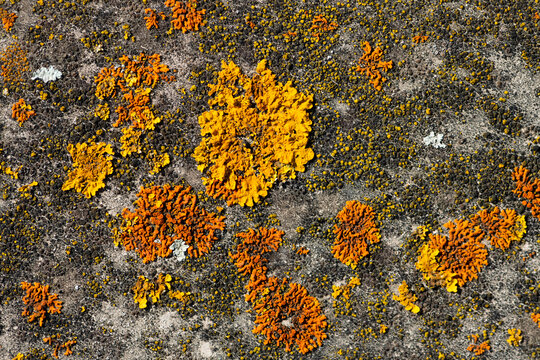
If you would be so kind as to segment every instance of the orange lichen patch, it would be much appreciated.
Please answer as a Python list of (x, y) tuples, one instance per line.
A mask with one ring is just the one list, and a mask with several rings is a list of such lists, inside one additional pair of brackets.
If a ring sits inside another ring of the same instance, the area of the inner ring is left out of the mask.
[(514, 172), (512, 174), (512, 178), (516, 183), (516, 187), (513, 191), (515, 194), (524, 199), (522, 202), (522, 204), (530, 209), (533, 216), (540, 220), (540, 179), (536, 178), (532, 179), (529, 177), (530, 171), (524, 167), (520, 166), (519, 168), (515, 168)]
[(540, 329), (540, 313), (531, 313), (531, 318), (538, 326)]
[(25, 73), (29, 71), (30, 69), (29, 63), (27, 57), (27, 52), (17, 43), (12, 43), (4, 50), (0, 56), (1, 70), (2, 68), (1, 74), (6, 84), (13, 85), (15, 86), (25, 81), (24, 80)]
[(191, 31), (198, 31), (200, 26), (204, 25), (203, 15), (206, 13), (206, 9), (197, 10), (197, 0), (188, 0), (187, 2), (171, 0), (165, 0), (165, 6), (171, 8), (172, 14), (171, 27), (176, 30), (180, 30), (184, 33)]
[(351, 290), (355, 288), (356, 286), (360, 286), (361, 282), (359, 278), (357, 277), (352, 277), (348, 283), (346, 285), (340, 286), (333, 285), (332, 287), (333, 291), (332, 296), (335, 300), (336, 299), (340, 296), (347, 300), (350, 298), (350, 294)]
[(77, 341), (73, 339), (74, 340), (70, 340), (63, 343), (58, 340), (59, 336), (60, 335), (54, 335), (47, 337), (43, 338), (43, 341), (51, 346), (54, 346), (53, 355), (56, 358), (58, 358), (58, 353), (63, 349), (65, 349), (64, 355), (67, 356), (71, 355), (73, 353), (71, 349), (71, 347), (77, 343)]
[(10, 13), (4, 9), (0, 7), (0, 18), (2, 19), (2, 23), (5, 30), (9, 32), (14, 24), (14, 23), (18, 16), (14, 13)]
[(113, 125), (113, 127), (117, 127), (121, 125), (125, 122), (131, 122), (131, 126), (137, 128), (144, 130), (155, 130), (155, 125), (161, 121), (161, 117), (156, 117), (151, 106), (151, 103), (149, 95), (151, 88), (137, 88), (135, 91), (131, 90), (122, 96), (126, 104), (125, 106), (122, 105), (117, 107), (115, 111), (118, 115), (118, 119)]
[(123, 134), (120, 139), (121, 147), (122, 150), (120, 154), (124, 157), (128, 156), (133, 153), (141, 153), (141, 147), (140, 138), (143, 132), (142, 130), (131, 127), (128, 127), (121, 130)]
[(329, 23), (328, 20), (321, 15), (318, 15), (314, 17), (312, 21), (312, 25), (310, 29), (313, 38), (314, 37), (318, 43), (319, 39), (320, 41), (320, 37), (324, 32), (328, 32), (337, 29), (338, 25), (336, 22), (333, 22)]
[(360, 60), (355, 70), (363, 74), (365, 73), (369, 78), (369, 82), (373, 85), (375, 89), (380, 91), (382, 88), (382, 83), (388, 80), (382, 76), (380, 70), (387, 71), (392, 68), (393, 64), (392, 60), (388, 61), (382, 61), (382, 50), (378, 47), (373, 51), (370, 45), (366, 40), (363, 44), (364, 53)]
[(508, 334), (510, 335), (507, 341), (511, 346), (513, 346), (518, 347), (522, 340), (521, 331), (522, 330), (514, 328), (512, 329), (508, 329)]
[(58, 295), (49, 293), (49, 285), (42, 285), (36, 281), (33, 285), (27, 282), (21, 282), (21, 288), (26, 291), (26, 293), (22, 300), (26, 306), (22, 313), (22, 316), (28, 316), (28, 322), (31, 322), (39, 318), (39, 326), (42, 326), (47, 314), (61, 313), (62, 303), (58, 298)]
[(146, 8), (145, 10), (145, 14), (149, 14), (143, 18), (146, 20), (146, 27), (149, 31), (153, 25), (157, 30), (158, 26), (158, 20), (157, 15), (155, 10), (150, 8)]
[(338, 260), (354, 269), (362, 258), (368, 255), (368, 243), (374, 244), (380, 241), (380, 234), (375, 222), (375, 214), (372, 208), (357, 201), (348, 201), (343, 209), (338, 213), (337, 218), (340, 224), (336, 224), (333, 231), (336, 236), (332, 249), (332, 253)]
[(417, 43), (422, 43), (428, 40), (428, 36), (417, 35), (412, 38), (412, 39), (414, 43), (419, 44)]
[(299, 247), (296, 249), (296, 253), (300, 255), (307, 255), (310, 251), (310, 250), (304, 247)]
[(470, 344), (467, 348), (467, 350), (472, 352), (476, 355), (481, 355), (485, 352), (490, 350), (489, 340), (487, 340), (479, 344), (478, 343), (479, 339), (479, 335), (474, 334), (470, 336), (473, 340), (473, 344)]
[(283, 34), (284, 37), (286, 42), (292, 41), (291, 40), (292, 38), (297, 36), (298, 35), (297, 32), (288, 31), (288, 32)]
[(517, 215), (515, 210), (510, 209), (502, 210), (496, 207), (491, 211), (483, 210), (471, 216), (471, 221), (473, 226), (480, 226), (481, 229), (484, 230), (492, 246), (505, 250), (509, 248), (512, 241), (520, 241), (526, 232), (526, 226), (525, 217)]
[(190, 193), (192, 187), (172, 186), (167, 184), (163, 186), (141, 187), (135, 202), (136, 209), (134, 213), (127, 209), (123, 210), (122, 215), (124, 223), (116, 233), (120, 243), (122, 243), (128, 251), (135, 250), (145, 263), (155, 260), (157, 256), (166, 257), (172, 253), (170, 246), (176, 239), (181, 239), (189, 246), (188, 253), (191, 257), (199, 257), (209, 252), (213, 244), (217, 239), (216, 231), (225, 229), (224, 218), (217, 216), (196, 205), (197, 200), (196, 195)]
[(258, 292), (256, 297), (252, 301), (254, 310), (256, 314), (256, 326), (253, 331), (254, 334), (261, 334), (266, 337), (264, 344), (274, 343), (278, 346), (284, 345), (286, 351), (292, 351), (293, 345), (297, 346), (299, 351), (304, 354), (321, 345), (327, 336), (324, 330), (327, 326), (326, 317), (322, 314), (320, 303), (316, 298), (309, 296), (307, 290), (301, 285), (294, 283), (289, 283), (287, 279), (282, 280), (272, 277), (267, 279), (264, 291)]
[(406, 281), (402, 281), (404, 282), (398, 287), (399, 295), (393, 294), (393, 300), (397, 301), (404, 306), (406, 310), (410, 311), (413, 313), (418, 313), (421, 309), (414, 303), (417, 299), (416, 295), (415, 295), (409, 291)]
[(147, 155), (147, 159), (150, 163), (151, 167), (150, 174), (154, 175), (158, 173), (165, 166), (170, 163), (170, 159), (168, 154), (166, 153), (158, 154), (156, 150), (151, 150)]
[(13, 104), (12, 109), (12, 118), (18, 121), (19, 125), (22, 126), (24, 122), (28, 120), (30, 117), (35, 115), (36, 113), (32, 109), (31, 105), (27, 104), (26, 104), (25, 100), (21, 98), (17, 103)]
[(459, 286), (463, 286), (467, 282), (478, 277), (478, 274), (483, 266), (487, 265), (487, 250), (485, 245), (481, 242), (484, 236), (484, 232), (478, 227), (467, 220), (456, 219), (452, 222), (449, 222), (443, 225), (450, 231), (448, 237), (438, 234), (429, 234), (429, 241), (427, 245), (433, 250), (439, 251), (435, 256), (438, 267), (436, 271), (443, 274), (453, 275)]
[(262, 60), (257, 67), (257, 72), (251, 79), (241, 73), (240, 68), (231, 61), (229, 64), (222, 62), (222, 67), (216, 84), (210, 84), (209, 95), (215, 95), (209, 101), (209, 105), (216, 108), (205, 112), (198, 118), (201, 129), (202, 141), (195, 150), (194, 157), (199, 164), (198, 169), (208, 175), (203, 181), (210, 196), (226, 200), (229, 205), (236, 204), (251, 206), (265, 196), (275, 181), (296, 177), (296, 173), (305, 171), (304, 165), (315, 156), (313, 151), (307, 147), (308, 135), (311, 130), (311, 122), (306, 111), (312, 107), (312, 97), (299, 93), (289, 81), (284, 85), (275, 81), (275, 76), (266, 66), (266, 61)]
[(234, 254), (230, 252), (230, 256), (235, 262), (235, 264), (241, 274), (248, 276), (254, 274), (255, 270), (262, 270), (262, 272), (266, 272), (266, 264), (268, 260), (264, 255), (278, 249), (282, 242), (283, 231), (280, 231), (274, 228), (269, 229), (265, 228), (259, 228), (258, 230), (250, 229), (247, 231), (236, 234), (236, 237), (242, 239), (242, 242), (237, 246)]
[(87, 143), (69, 144), (67, 148), (73, 160), (73, 168), (68, 174), (68, 178), (64, 183), (62, 187), (63, 191), (74, 189), (89, 198), (95, 195), (97, 191), (105, 186), (104, 179), (113, 172), (112, 160), (113, 150), (111, 146), (105, 143), (95, 143), (92, 139)]

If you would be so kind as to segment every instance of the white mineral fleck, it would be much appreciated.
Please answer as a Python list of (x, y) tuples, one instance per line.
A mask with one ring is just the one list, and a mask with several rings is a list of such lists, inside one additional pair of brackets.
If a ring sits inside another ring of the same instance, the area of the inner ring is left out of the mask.
[(445, 148), (447, 144), (442, 143), (443, 134), (437, 134), (436, 136), (432, 130), (429, 135), (423, 138), (423, 143), (427, 146), (431, 145), (436, 148)]
[(173, 251), (173, 255), (176, 257), (179, 262), (182, 262), (185, 258), (185, 253), (189, 247), (182, 239), (178, 239), (180, 240), (175, 240), (171, 246), (170, 247)]
[(42, 67), (33, 73), (32, 80), (39, 78), (43, 80), (46, 83), (50, 81), (54, 81), (58, 79), (62, 76), (62, 73), (58, 70), (52, 66), (51, 66), (47, 68), (46, 67)]

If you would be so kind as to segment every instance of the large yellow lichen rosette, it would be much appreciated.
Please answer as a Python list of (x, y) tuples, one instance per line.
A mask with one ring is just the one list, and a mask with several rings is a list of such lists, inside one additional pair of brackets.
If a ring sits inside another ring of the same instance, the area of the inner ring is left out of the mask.
[(236, 204), (251, 206), (265, 196), (275, 181), (296, 178), (296, 171), (305, 172), (305, 164), (315, 156), (312, 149), (306, 147), (312, 123), (307, 112), (312, 106), (312, 96), (300, 93), (292, 85), (290, 81), (284, 84), (275, 81), (275, 76), (267, 67), (264, 59), (258, 64), (255, 75), (251, 78), (245, 76), (236, 64), (223, 62), (216, 84), (210, 84), (209, 95), (214, 97), (208, 101), (211, 109), (200, 115), (198, 120), (201, 128), (202, 141), (195, 150), (194, 157), (199, 164), (198, 169), (207, 175), (203, 179), (208, 195), (226, 200), (229, 205)]

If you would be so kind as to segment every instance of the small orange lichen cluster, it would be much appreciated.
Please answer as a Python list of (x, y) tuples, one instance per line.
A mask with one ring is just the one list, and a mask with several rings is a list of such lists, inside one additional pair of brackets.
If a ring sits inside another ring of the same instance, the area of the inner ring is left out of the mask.
[(109, 175), (113, 173), (112, 159), (113, 151), (112, 146), (105, 143), (95, 143), (92, 138), (88, 143), (69, 144), (67, 148), (73, 160), (73, 168), (68, 174), (68, 178), (64, 183), (62, 187), (63, 191), (74, 189), (89, 198), (95, 195), (97, 191), (105, 186), (104, 179)]
[(479, 344), (478, 345), (479, 337), (479, 336), (475, 334), (471, 335), (471, 336), (473, 340), (473, 344), (470, 344), (467, 348), (467, 350), (472, 352), (476, 355), (481, 355), (486, 352), (490, 350), (489, 340), (487, 340)]
[(26, 291), (26, 295), (22, 299), (26, 306), (22, 313), (22, 316), (28, 316), (28, 322), (32, 322), (39, 317), (39, 326), (42, 326), (47, 314), (61, 313), (62, 303), (58, 298), (58, 295), (49, 293), (49, 285), (44, 286), (36, 282), (33, 285), (27, 282), (21, 282), (21, 288)]
[(392, 60), (388, 61), (382, 61), (382, 50), (378, 47), (373, 51), (370, 45), (366, 40), (363, 44), (363, 48), (364, 52), (363, 56), (360, 58), (359, 63), (355, 70), (363, 74), (365, 73), (369, 78), (369, 82), (373, 85), (376, 90), (380, 91), (382, 88), (382, 83), (388, 80), (382, 76), (380, 70), (387, 71), (392, 68), (393, 64)]
[(350, 294), (351, 290), (355, 288), (356, 286), (360, 286), (361, 282), (359, 278), (357, 277), (352, 277), (348, 283), (346, 285), (340, 286), (333, 285), (332, 287), (333, 291), (332, 296), (335, 300), (336, 299), (340, 296), (341, 296), (347, 300), (350, 298)]
[(519, 168), (515, 168), (514, 172), (512, 174), (512, 178), (516, 183), (516, 187), (513, 191), (515, 194), (524, 199), (522, 202), (522, 204), (530, 209), (533, 216), (540, 220), (540, 179), (536, 178), (532, 179), (529, 177), (530, 171), (524, 167), (520, 166)]
[(306, 111), (312, 107), (312, 97), (299, 93), (289, 81), (284, 85), (275, 81), (275, 76), (266, 66), (266, 61), (262, 60), (257, 67), (257, 72), (251, 79), (243, 74), (238, 66), (231, 61), (228, 65), (223, 61), (217, 84), (210, 84), (209, 95), (215, 95), (209, 102), (210, 107), (220, 107), (205, 112), (198, 118), (201, 129), (202, 141), (195, 150), (194, 157), (199, 164), (198, 169), (209, 174), (203, 179), (208, 195), (226, 200), (229, 205), (236, 204), (251, 206), (265, 196), (275, 181), (296, 177), (296, 171), (303, 172), (305, 164), (314, 157), (313, 151), (307, 147), (308, 135), (311, 130), (311, 122)]
[(416, 266), (419, 270), (423, 272), (425, 280), (432, 280), (438, 284), (446, 286), (447, 290), (452, 292), (456, 291), (456, 284), (462, 286), (467, 282), (478, 277), (478, 274), (483, 266), (487, 265), (487, 250), (484, 244), (481, 242), (485, 234), (481, 229), (472, 222), (467, 220), (457, 219), (452, 222), (449, 222), (443, 225), (450, 231), (448, 236), (437, 234), (429, 234), (429, 242), (422, 247)]
[(354, 269), (362, 258), (368, 255), (368, 243), (373, 244), (379, 242), (381, 237), (378, 229), (375, 223), (375, 214), (370, 206), (361, 203), (357, 201), (347, 201), (346, 206), (338, 213), (337, 218), (340, 224), (336, 224), (333, 231), (336, 236), (332, 249), (332, 253), (338, 260)]
[(58, 352), (63, 349), (65, 349), (64, 356), (68, 356), (74, 353), (72, 352), (71, 347), (77, 343), (75, 339), (64, 342), (63, 343), (58, 340), (59, 336), (60, 335), (54, 335), (47, 337), (43, 338), (43, 341), (51, 346), (54, 346), (53, 355), (56, 358), (58, 358)]
[[(144, 13), (148, 15), (144, 17), (144, 18), (146, 22), (146, 27), (149, 31), (154, 26), (157, 30), (158, 28), (158, 19), (157, 15), (158, 15), (155, 10), (150, 8), (146, 8)], [(163, 12), (158, 13), (162, 19), (163, 20), (164, 20), (166, 16)]]
[(318, 15), (313, 18), (312, 23), (310, 30), (312, 34), (312, 38), (313, 36), (317, 42), (320, 40), (320, 36), (325, 32), (331, 31), (337, 29), (338, 25), (336, 22), (333, 22), (329, 23), (328, 20), (321, 15)]
[(2, 20), (3, 26), (5, 30), (9, 32), (14, 24), (14, 23), (18, 16), (14, 13), (10, 13), (4, 9), (0, 7), (0, 17)]
[(538, 326), (540, 329), (540, 313), (531, 313), (531, 318)]
[(36, 114), (32, 109), (31, 105), (27, 104), (26, 104), (25, 100), (21, 98), (17, 103), (13, 104), (12, 109), (12, 118), (18, 121), (19, 125), (22, 126), (25, 121)]
[(188, 252), (191, 257), (199, 257), (209, 252), (213, 244), (217, 239), (216, 231), (225, 229), (224, 218), (217, 216), (196, 205), (197, 199), (196, 195), (190, 193), (192, 187), (172, 186), (167, 184), (163, 186), (142, 187), (137, 195), (138, 199), (135, 202), (136, 209), (134, 213), (125, 208), (122, 213), (124, 224), (117, 230), (115, 235), (128, 251), (135, 250), (145, 263), (155, 260), (157, 256), (166, 257), (170, 255), (172, 251), (170, 247), (175, 240), (180, 239), (189, 245)]
[(24, 82), (24, 74), (30, 70), (30, 66), (27, 57), (27, 52), (17, 43), (12, 43), (3, 51), (0, 57), (1, 69), (2, 69), (1, 74), (6, 84), (15, 86), (23, 82)]
[(416, 35), (415, 37), (414, 35), (412, 39), (414, 43), (419, 44), (417, 43), (422, 43), (428, 40), (428, 36)]
[(197, 0), (189, 0), (186, 2), (174, 0), (166, 0), (164, 5), (170, 8), (172, 12), (171, 29), (180, 30), (184, 33), (191, 31), (199, 31), (199, 26), (204, 25), (203, 15), (206, 13), (206, 9), (197, 10)]
[(484, 230), (492, 246), (505, 250), (509, 248), (512, 241), (519, 241), (524, 235), (526, 231), (526, 226), (525, 217), (517, 215), (515, 210), (509, 209), (500, 210), (497, 206), (492, 211), (482, 210), (471, 217), (472, 226), (480, 226), (481, 229)]
[(512, 329), (508, 329), (508, 334), (510, 335), (507, 341), (511, 346), (513, 346), (518, 347), (522, 340), (521, 331), (522, 330), (514, 328)]
[(397, 301), (404, 306), (406, 310), (410, 311), (413, 313), (418, 313), (421, 309), (414, 303), (417, 299), (416, 295), (415, 295), (409, 291), (406, 281), (402, 281), (404, 282), (398, 287), (399, 295), (393, 294), (393, 300)]
[(254, 272), (261, 271), (265, 273), (267, 269), (265, 264), (269, 261), (263, 255), (272, 251), (277, 251), (282, 242), (283, 231), (280, 231), (274, 228), (269, 229), (265, 228), (259, 228), (258, 230), (250, 229), (246, 232), (237, 233), (236, 237), (244, 240), (238, 245), (234, 254), (230, 253), (230, 257), (234, 260), (239, 272), (244, 275), (251, 276)]
[(268, 278), (266, 264), (268, 260), (263, 255), (277, 250), (281, 243), (283, 232), (273, 229), (260, 228), (256, 231), (252, 229), (236, 235), (244, 241), (237, 246), (236, 253), (230, 255), (235, 262), (239, 272), (250, 277), (247, 289), (246, 301), (251, 303), (256, 314), (255, 327), (252, 333), (266, 335), (265, 344), (275, 342), (277, 346), (284, 345), (286, 351), (292, 351), (292, 347), (296, 344), (300, 352), (304, 354), (322, 344), (322, 340), (328, 336), (323, 332), (327, 325), (326, 318), (322, 313), (320, 305), (317, 299), (309, 295), (304, 287), (295, 283), (291, 283), (286, 279), (281, 280), (275, 277)]

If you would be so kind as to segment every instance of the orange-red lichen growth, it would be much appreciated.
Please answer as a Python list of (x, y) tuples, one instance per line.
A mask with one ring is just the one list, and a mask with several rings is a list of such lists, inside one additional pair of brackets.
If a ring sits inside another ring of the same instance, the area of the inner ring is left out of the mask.
[(485, 352), (490, 350), (489, 340), (487, 340), (481, 343), (478, 343), (479, 339), (478, 335), (475, 334), (471, 336), (473, 340), (473, 344), (470, 344), (467, 348), (468, 351), (473, 352), (476, 356), (481, 355)]
[(171, 28), (175, 30), (180, 30), (184, 33), (191, 31), (198, 31), (200, 26), (204, 25), (203, 15), (206, 13), (206, 9), (197, 10), (197, 0), (188, 0), (187, 2), (172, 0), (165, 0), (165, 6), (171, 8), (172, 13)]
[(219, 217), (196, 204), (197, 200), (196, 195), (190, 193), (192, 187), (172, 186), (167, 184), (163, 186), (142, 187), (137, 195), (134, 213), (125, 208), (122, 213), (124, 224), (117, 230), (115, 235), (128, 251), (135, 250), (145, 263), (153, 261), (158, 257), (168, 257), (172, 251), (169, 246), (176, 240), (181, 239), (189, 246), (188, 253), (191, 257), (199, 257), (209, 252), (214, 242), (218, 240), (217, 231), (225, 228), (224, 217)]
[(369, 78), (369, 82), (373, 85), (375, 89), (379, 91), (382, 89), (382, 85), (387, 79), (383, 77), (380, 71), (387, 71), (392, 68), (393, 64), (392, 60), (388, 61), (382, 61), (382, 50), (378, 46), (374, 51), (368, 42), (366, 40), (363, 44), (364, 55), (360, 59), (356, 69), (359, 73), (366, 74)]
[(520, 241), (526, 232), (526, 227), (525, 216), (517, 215), (515, 210), (509, 209), (504, 209), (502, 210), (496, 207), (490, 211), (486, 209), (479, 212), (471, 217), (472, 226), (478, 226), (484, 231), (492, 246), (505, 250), (509, 248), (512, 241)]
[(307, 145), (312, 123), (307, 112), (312, 106), (312, 97), (298, 92), (290, 82), (283, 84), (276, 81), (275, 76), (266, 66), (266, 61), (262, 60), (258, 65), (253, 79), (244, 75), (236, 64), (223, 62), (217, 83), (210, 85), (209, 96), (215, 95), (208, 101), (212, 109), (203, 113), (198, 119), (201, 129), (202, 141), (195, 150), (194, 157), (199, 164), (198, 169), (207, 175), (203, 179), (208, 195), (226, 200), (229, 205), (236, 204), (251, 206), (265, 196), (275, 181), (296, 177), (296, 172), (305, 172), (305, 164), (314, 157), (314, 152)]
[(42, 285), (36, 281), (33, 285), (27, 282), (22, 282), (21, 287), (26, 293), (22, 300), (26, 306), (22, 312), (22, 316), (28, 316), (28, 322), (32, 322), (37, 319), (39, 319), (39, 326), (42, 326), (47, 314), (61, 313), (62, 303), (58, 298), (58, 295), (49, 293), (49, 285)]
[(531, 318), (538, 326), (540, 329), (540, 313), (531, 313)]
[(32, 116), (36, 114), (32, 109), (31, 105), (27, 104), (26, 104), (25, 100), (21, 98), (17, 103), (13, 104), (12, 109), (12, 118), (14, 119), (18, 122), (20, 126)]
[(78, 192), (82, 193), (85, 197), (89, 198), (95, 195), (97, 191), (105, 186), (104, 180), (109, 175), (113, 173), (112, 156), (114, 153), (111, 145), (104, 143), (95, 143), (92, 138), (88, 143), (69, 144), (67, 148), (73, 160), (73, 168), (68, 174), (68, 178), (64, 183), (62, 187), (63, 191), (74, 189)]
[(413, 36), (412, 41), (417, 44), (422, 43), (428, 40), (428, 36), (424, 35), (415, 35), (417, 36)]
[(285, 350), (290, 352), (296, 344), (300, 353), (304, 354), (323, 344), (322, 340), (328, 337), (324, 331), (327, 326), (326, 317), (322, 313), (319, 301), (310, 295), (304, 287), (295, 283), (291, 283), (286, 279), (281, 280), (271, 276), (266, 282), (264, 291), (258, 292), (256, 297), (252, 300), (253, 308), (256, 314), (255, 326), (253, 333), (265, 336), (264, 344), (274, 344), (278, 346), (285, 346)]
[(158, 28), (158, 20), (157, 15), (155, 10), (150, 8), (146, 8), (144, 13), (148, 15), (144, 17), (144, 18), (146, 22), (145, 24), (147, 29), (149, 30), (153, 27)]
[(282, 242), (283, 231), (280, 231), (274, 228), (269, 229), (265, 228), (259, 228), (258, 230), (250, 229), (247, 231), (236, 234), (237, 239), (238, 238), (243, 240), (236, 248), (235, 253), (231, 253), (230, 256), (234, 261), (239, 273), (250, 277), (256, 270), (262, 270), (262, 272), (267, 272), (266, 264), (269, 260), (263, 256), (278, 249)]
[(59, 339), (59, 335), (54, 335), (47, 337), (43, 338), (43, 341), (49, 345), (54, 347), (53, 352), (53, 356), (58, 359), (58, 353), (63, 349), (65, 349), (64, 354), (66, 356), (73, 354), (71, 347), (77, 343), (77, 341), (73, 339), (62, 343)]
[(0, 7), (0, 17), (2, 20), (3, 28), (8, 32), (10, 32), (14, 23), (18, 16), (14, 13), (10, 13), (4, 9)]
[(513, 191), (516, 195), (524, 199), (522, 202), (523, 205), (530, 209), (533, 216), (540, 220), (540, 179), (538, 178), (530, 179), (530, 171), (522, 166), (518, 167), (520, 168), (516, 168), (512, 174), (512, 178), (516, 183), (516, 187)]
[(379, 242), (381, 237), (377, 226), (375, 222), (375, 213), (371, 207), (356, 201), (348, 201), (343, 209), (338, 213), (337, 218), (340, 222), (335, 225), (333, 231), (336, 236), (332, 249), (332, 253), (338, 260), (354, 269), (362, 258), (368, 255), (368, 244), (373, 244)]
[(338, 25), (336, 22), (328, 22), (328, 20), (321, 15), (318, 15), (313, 18), (312, 23), (310, 30), (312, 34), (312, 38), (313, 36), (317, 42), (320, 40), (320, 37), (323, 33), (331, 31), (337, 29)]
[(457, 219), (452, 222), (449, 222), (443, 225), (450, 231), (448, 236), (437, 234), (429, 234), (429, 241), (427, 245), (430, 249), (438, 251), (434, 257), (438, 267), (436, 272), (446, 274), (456, 280), (458, 285), (462, 286), (467, 282), (478, 277), (478, 274), (487, 263), (487, 250), (485, 245), (481, 242), (484, 236), (484, 232), (468, 220)]

